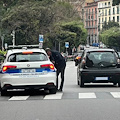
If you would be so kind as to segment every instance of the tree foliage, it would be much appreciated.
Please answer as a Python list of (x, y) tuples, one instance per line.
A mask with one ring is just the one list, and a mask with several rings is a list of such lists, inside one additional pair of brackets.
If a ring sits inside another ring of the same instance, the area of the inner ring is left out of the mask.
[(38, 40), (39, 34), (43, 34), (44, 36), (44, 47), (49, 46), (51, 47), (56, 45), (56, 47), (59, 42), (64, 45), (64, 41), (69, 41), (71, 45), (75, 45), (76, 46), (80, 44), (80, 43), (84, 44), (87, 36), (86, 34), (87, 34), (86, 30), (85, 30), (82, 22), (80, 22), (80, 19), (78, 15), (73, 9), (73, 8), (69, 3), (65, 2), (60, 2), (56, 0), (1, 0), (2, 4), (4, 4), (3, 8), (5, 11), (2, 18), (2, 30), (5, 35), (5, 40), (9, 45), (12, 44), (12, 38), (11, 34), (12, 30), (15, 30), (16, 34), (16, 45), (25, 44), (38, 44)]
[(101, 41), (108, 46), (113, 47), (113, 46), (120, 49), (120, 28), (118, 27), (113, 27), (105, 31), (103, 31), (100, 35), (100, 41)]
[[(69, 42), (71, 47), (71, 48), (75, 46), (76, 47), (78, 47), (80, 43), (81, 44), (86, 44), (87, 32), (87, 31), (84, 27), (82, 22), (80, 21), (73, 21), (69, 22), (63, 22), (55, 25), (52, 32), (48, 34), (47, 33), (48, 42), (50, 39), (50, 41), (54, 43), (52, 44), (56, 44), (56, 42), (58, 42), (62, 44), (62, 46), (65, 46), (64, 44), (66, 43), (64, 42)], [(64, 49), (62, 48), (63, 51), (65, 51), (65, 47)], [(57, 49), (57, 46), (56, 47)]]
[(119, 27), (119, 23), (117, 22), (111, 21), (107, 22), (109, 23), (105, 22), (104, 21), (103, 30), (107, 30), (113, 27)]

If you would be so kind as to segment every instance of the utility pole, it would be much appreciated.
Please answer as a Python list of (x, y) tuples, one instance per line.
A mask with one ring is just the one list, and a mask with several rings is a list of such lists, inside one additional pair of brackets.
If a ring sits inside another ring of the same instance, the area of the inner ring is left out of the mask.
[(1, 36), (2, 44), (2, 51), (4, 51), (4, 36)]
[(13, 37), (13, 48), (15, 45), (15, 30), (13, 30), (11, 34)]
[[(0, 36), (2, 43), (2, 45), (3, 45), (2, 36), (2, 29), (1, 31), (2, 27), (2, 7), (0, 5)], [(3, 46), (2, 47), (3, 50)]]

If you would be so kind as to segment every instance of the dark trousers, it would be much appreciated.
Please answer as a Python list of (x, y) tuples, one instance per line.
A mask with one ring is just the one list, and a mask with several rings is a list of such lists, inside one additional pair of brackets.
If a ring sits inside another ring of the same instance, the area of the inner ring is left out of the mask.
[(65, 67), (61, 69), (59, 69), (61, 70), (57, 69), (57, 73), (56, 86), (57, 90), (58, 88), (58, 77), (60, 73), (61, 75), (61, 81), (60, 88), (62, 91), (64, 82), (64, 77)]

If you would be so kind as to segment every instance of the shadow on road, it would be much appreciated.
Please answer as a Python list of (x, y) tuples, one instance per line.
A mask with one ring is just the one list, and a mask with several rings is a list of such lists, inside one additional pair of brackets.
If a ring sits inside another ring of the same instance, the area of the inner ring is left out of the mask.
[(118, 86), (116, 85), (106, 85), (108, 84), (104, 85), (98, 85), (100, 84), (96, 85), (97, 84), (93, 85), (84, 85), (83, 89), (84, 88), (110, 88), (110, 87), (114, 88), (118, 88)]
[(7, 94), (4, 96), (39, 96), (37, 95), (41, 96), (40, 95), (42, 96), (50, 94), (49, 93), (49, 91), (45, 90), (46, 91), (42, 90), (26, 90), (24, 91), (7, 91)]

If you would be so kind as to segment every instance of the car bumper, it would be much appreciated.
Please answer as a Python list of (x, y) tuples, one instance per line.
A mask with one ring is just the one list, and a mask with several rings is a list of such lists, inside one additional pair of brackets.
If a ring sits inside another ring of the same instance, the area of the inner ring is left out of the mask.
[(94, 70), (96, 71), (84, 71), (80, 72), (80, 76), (81, 76), (84, 82), (84, 83), (88, 83), (92, 82), (93, 83), (106, 83), (110, 82), (114, 83), (118, 83), (119, 80), (120, 82), (120, 71), (111, 71), (105, 70), (107, 71), (103, 70), (104, 71), (100, 70), (102, 71), (98, 70), (100, 71)]
[(56, 72), (52, 72), (50, 73), (49, 73), (45, 75), (23, 75), (19, 74), (21, 75), (17, 74), (2, 74), (1, 79), (1, 88), (5, 88), (3, 87), (10, 88), (20, 88), (18, 89), (23, 88), (21, 89), (26, 88), (32, 88), (30, 87), (35, 88), (33, 87), (38, 88), (36, 87), (40, 88), (44, 88), (45, 86), (45, 88), (49, 85), (56, 86)]

